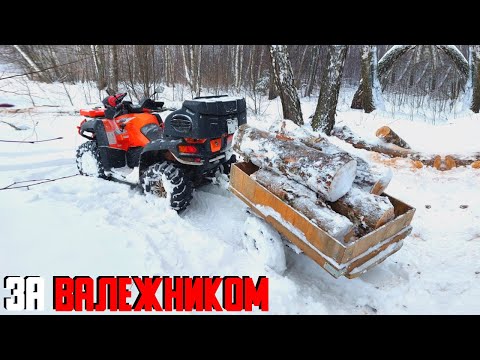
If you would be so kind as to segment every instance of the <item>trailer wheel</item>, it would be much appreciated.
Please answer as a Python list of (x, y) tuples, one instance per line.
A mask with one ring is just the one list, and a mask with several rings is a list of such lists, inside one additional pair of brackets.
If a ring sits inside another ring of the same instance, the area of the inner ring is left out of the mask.
[(254, 258), (259, 261), (263, 262), (265, 266), (271, 269), (281, 275), (286, 271), (286, 262), (284, 245), (280, 235), (272, 226), (268, 224), (262, 219), (252, 214), (247, 219), (244, 224), (242, 235), (242, 243), (247, 252)]

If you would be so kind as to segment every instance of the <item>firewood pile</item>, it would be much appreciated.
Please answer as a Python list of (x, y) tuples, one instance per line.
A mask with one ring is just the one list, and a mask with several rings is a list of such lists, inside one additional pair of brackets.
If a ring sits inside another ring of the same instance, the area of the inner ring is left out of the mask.
[(283, 201), (302, 214), (334, 238), (344, 243), (348, 243), (369, 233), (395, 218), (394, 208), (389, 199), (381, 195), (390, 182), (392, 175), (391, 169), (371, 165), (362, 159), (346, 152), (333, 144), (325, 138), (313, 137), (306, 133), (298, 133), (304, 130), (298, 128), (292, 132), (285, 128), (285, 121), (274, 131), (263, 131), (245, 124), (240, 127), (235, 135), (234, 151), (260, 168), (250, 176)]

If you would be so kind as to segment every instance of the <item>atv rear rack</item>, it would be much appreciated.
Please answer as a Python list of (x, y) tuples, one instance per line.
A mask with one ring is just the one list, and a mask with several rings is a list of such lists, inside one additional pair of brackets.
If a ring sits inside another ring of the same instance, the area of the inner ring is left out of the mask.
[(410, 225), (416, 209), (386, 193), (381, 196), (387, 196), (394, 207), (395, 218), (379, 228), (352, 242), (347, 244), (342, 243), (314, 224), (310, 220), (277, 197), (249, 176), (259, 169), (251, 163), (243, 163), (232, 164), (230, 178), (230, 191), (249, 206), (253, 212), (270, 224), (282, 235), (299, 248), (308, 256), (334, 277), (344, 276), (350, 279), (357, 277), (374, 267), (399, 250), (403, 244), (403, 239), (409, 235), (412, 229)]

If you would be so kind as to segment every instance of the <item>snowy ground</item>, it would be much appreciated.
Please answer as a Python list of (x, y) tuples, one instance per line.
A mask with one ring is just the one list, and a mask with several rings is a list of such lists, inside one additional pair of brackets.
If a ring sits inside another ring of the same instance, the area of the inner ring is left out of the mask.
[[(240, 275), (252, 276), (267, 275), (270, 279), (270, 314), (435, 314), (480, 313), (480, 171), (464, 168), (441, 172), (428, 168), (413, 170), (407, 162), (399, 161), (394, 164), (394, 177), (386, 192), (416, 207), (412, 235), (405, 239), (403, 248), (380, 265), (355, 280), (335, 279), (304, 255), (298, 255), (287, 249), (287, 270), (283, 276), (265, 269), (262, 262), (249, 256), (241, 245), (242, 228), (247, 218), (246, 206), (220, 185), (209, 185), (196, 191), (191, 205), (181, 216), (168, 208), (165, 200), (148, 198), (124, 185), (93, 178), (79, 176), (23, 189), (0, 191), (0, 278), (9, 275), (42, 275), (48, 279), (55, 275), (163, 275)], [(16, 108), (0, 110), (0, 119), (29, 129), (20, 131), (0, 122), (0, 140), (34, 140), (63, 136), (61, 140), (34, 144), (0, 143), (0, 189), (16, 181), (61, 177), (76, 174), (75, 149), (83, 140), (75, 130), (82, 118), (74, 114), (77, 108), (98, 103), (99, 92), (85, 85), (67, 85), (71, 102), (61, 84), (39, 86), (20, 82), (0, 83), (0, 103), (13, 103)], [(440, 151), (459, 153), (480, 150), (474, 139), (480, 128), (480, 119), (469, 116), (438, 126), (404, 120), (395, 120), (376, 113), (368, 115), (340, 106), (338, 122), (347, 124), (360, 134), (371, 136), (379, 126), (388, 124), (415, 148), (440, 153)], [(281, 104), (277, 101), (262, 104), (263, 116), (248, 115), (250, 124), (265, 129), (281, 118)], [(316, 98), (301, 100), (305, 119), (315, 110)], [(351, 151), (374, 160), (369, 154), (333, 139), (336, 143)], [(46, 305), (50, 308), (52, 291), (46, 287)], [(164, 95), (167, 101), (173, 97), (168, 91)], [(0, 289), (0, 299), (9, 294)], [(23, 109), (15, 114), (11, 109)]]

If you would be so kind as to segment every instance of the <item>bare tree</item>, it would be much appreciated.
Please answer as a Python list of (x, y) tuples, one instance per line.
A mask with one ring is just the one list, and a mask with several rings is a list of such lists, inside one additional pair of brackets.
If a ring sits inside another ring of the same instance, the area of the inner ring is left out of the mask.
[(469, 65), (470, 65), (468, 82), (471, 87), (471, 95), (468, 99), (470, 102), (470, 109), (475, 113), (479, 113), (480, 109), (480, 45), (474, 45), (469, 47)]
[(326, 63), (323, 70), (323, 74), (321, 83), (320, 94), (315, 113), (312, 120), (312, 127), (315, 131), (320, 130), (329, 136), (334, 126), (336, 110), (343, 71), (347, 50), (347, 45), (330, 45), (328, 51)]
[(294, 79), (290, 61), (289, 58), (286, 45), (270, 45), (270, 52), (274, 75), (275, 81), (280, 93), (283, 111), (283, 117), (292, 121), (298, 125), (303, 125), (303, 118), (298, 95), (297, 90), (294, 84)]
[[(408, 51), (416, 47), (414, 45), (395, 45), (385, 53), (378, 63), (378, 78), (381, 79), (383, 75), (387, 73), (398, 59)], [(363, 90), (362, 79), (358, 88), (354, 96), (352, 101), (351, 108), (356, 109), (363, 109), (363, 99), (362, 101)]]
[(101, 49), (101, 45), (91, 45), (91, 49), (93, 61), (95, 66), (95, 70), (97, 87), (100, 91), (106, 88), (107, 84), (105, 77), (105, 65), (103, 59), (104, 54), (102, 53)]
[(381, 86), (378, 78), (377, 55), (377, 46), (373, 45), (363, 45), (361, 49), (361, 53), (362, 67), (361, 71), (362, 103), (362, 107), (367, 114), (378, 108), (384, 109), (383, 103)]
[(312, 55), (309, 68), (309, 71), (307, 87), (305, 95), (309, 97), (312, 93), (316, 78), (319, 60), (320, 50), (320, 46), (318, 45), (314, 45), (312, 49)]
[(109, 79), (108, 83), (109, 87), (112, 91), (116, 93), (118, 90), (119, 67), (118, 62), (118, 56), (117, 45), (110, 45), (109, 60)]
[(47, 80), (44, 75), (41, 71), (41, 65), (40, 67), (33, 58), (25, 47), (20, 45), (13, 45), (13, 46), (27, 63), (30, 68), (35, 72), (35, 77), (39, 79), (38, 80), (42, 81), (46, 81)]
[(182, 53), (184, 65), (185, 75), (186, 80), (192, 92), (196, 96), (200, 96), (201, 90), (201, 69), (202, 49), (202, 45), (182, 45)]

